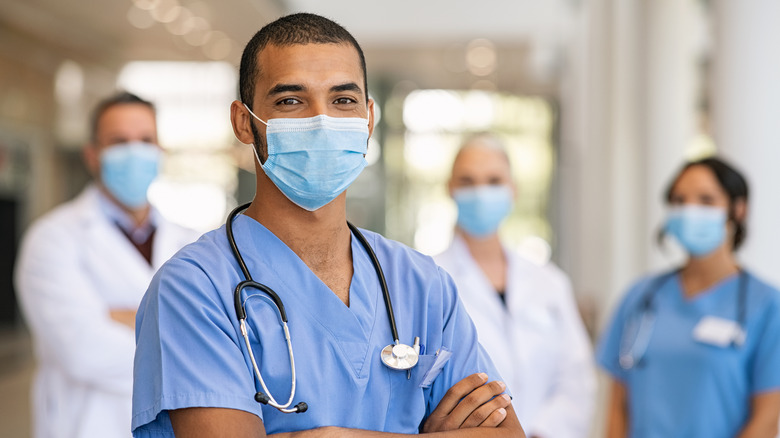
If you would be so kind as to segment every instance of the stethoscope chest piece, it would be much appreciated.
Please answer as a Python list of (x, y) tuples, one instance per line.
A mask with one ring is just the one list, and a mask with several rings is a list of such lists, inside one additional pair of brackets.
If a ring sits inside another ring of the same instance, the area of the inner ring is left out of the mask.
[(415, 366), (419, 359), (419, 353), (411, 346), (403, 344), (392, 344), (385, 347), (381, 352), (381, 359), (385, 365), (393, 369), (400, 370), (407, 370)]

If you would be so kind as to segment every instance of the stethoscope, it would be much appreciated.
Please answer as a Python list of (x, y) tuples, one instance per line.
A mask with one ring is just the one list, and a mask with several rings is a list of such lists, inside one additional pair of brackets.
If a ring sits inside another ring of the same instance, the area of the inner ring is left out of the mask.
[[(262, 390), (257, 392), (254, 397), (257, 402), (274, 407), (284, 413), (303, 413), (309, 408), (305, 402), (301, 402), (290, 408), (295, 395), (296, 385), (296, 372), (292, 347), (285, 308), (281, 299), (272, 289), (260, 283), (254, 281), (238, 249), (232, 230), (232, 223), (237, 215), (248, 208), (251, 203), (247, 203), (236, 208), (230, 213), (226, 222), (226, 230), (229, 244), (236, 259), (246, 279), (238, 284), (234, 291), (234, 305), (242, 336), (246, 345), (255, 375), (261, 384)], [(241, 292), (246, 288), (252, 288), (262, 291), (273, 301), (278, 312), (286, 341), (291, 371), (291, 389), (288, 401), (283, 404), (277, 402), (268, 389), (260, 372), (251, 347), (246, 326), (247, 314), (245, 310), (246, 300), (242, 301)], [(399, 342), (399, 338), (390, 297), (384, 274), (376, 255), (363, 235), (355, 226), (347, 222), (349, 228), (358, 239), (367, 252), (376, 271), (382, 290), (394, 342), (383, 349), (380, 354), (382, 362), (388, 367), (395, 370), (409, 370), (417, 364), (420, 350), (419, 337), (415, 338), (413, 347)]]
[[(658, 277), (649, 285), (641, 300), (638, 322), (638, 328), (630, 324), (637, 324), (637, 319), (633, 320), (625, 326), (619, 349), (619, 365), (626, 370), (630, 370), (639, 364), (644, 357), (652, 335), (655, 321), (653, 302), (654, 296), (659, 289), (678, 274), (681, 270), (676, 270)], [(747, 275), (744, 270), (740, 269), (737, 302), (737, 321), (740, 332), (744, 333), (746, 317)], [(736, 347), (742, 344), (743, 340), (742, 336), (735, 336), (731, 341), (731, 346)], [(628, 340), (626, 335), (632, 332), (636, 333), (632, 341)]]

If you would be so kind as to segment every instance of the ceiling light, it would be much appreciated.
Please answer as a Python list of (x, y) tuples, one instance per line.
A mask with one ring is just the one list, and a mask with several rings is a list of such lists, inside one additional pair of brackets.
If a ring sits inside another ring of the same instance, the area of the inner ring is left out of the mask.
[(182, 9), (177, 0), (160, 0), (156, 7), (151, 10), (151, 13), (154, 19), (163, 23), (169, 23), (175, 20), (180, 14)]
[(495, 70), (497, 63), (497, 56), (495, 48), (492, 42), (486, 39), (475, 39), (468, 44), (466, 52), (466, 61), (469, 71), (473, 74), (479, 76), (486, 76), (490, 74)]
[(151, 10), (155, 8), (160, 4), (161, 0), (133, 0), (133, 3), (136, 8), (144, 10)]
[(139, 29), (147, 29), (151, 27), (155, 24), (155, 20), (151, 15), (149, 10), (143, 9), (136, 6), (131, 6), (127, 13), (127, 19), (130, 24), (135, 27)]
[(191, 19), (194, 15), (190, 10), (184, 7), (180, 7), (180, 11), (176, 19), (166, 24), (166, 27), (170, 33), (180, 36), (189, 33), (193, 29), (193, 25)]

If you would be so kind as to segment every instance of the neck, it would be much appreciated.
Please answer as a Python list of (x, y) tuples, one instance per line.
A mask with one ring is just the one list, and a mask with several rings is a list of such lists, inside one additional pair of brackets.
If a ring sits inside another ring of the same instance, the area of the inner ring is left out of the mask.
[(503, 250), (497, 232), (485, 237), (475, 237), (467, 233), (460, 229), (457, 229), (457, 232), (465, 242), (472, 256), (476, 260), (483, 260), (498, 257), (503, 258)]
[(138, 208), (131, 208), (125, 205), (116, 199), (105, 187), (100, 184), (97, 185), (101, 191), (108, 199), (131, 217), (135, 226), (138, 227), (146, 223), (149, 218), (151, 208), (148, 202), (143, 206)]
[(300, 257), (311, 269), (316, 270), (324, 263), (331, 263), (335, 260), (351, 262), (351, 234), (346, 222), (346, 194), (343, 193), (330, 203), (315, 211), (308, 211), (297, 206), (283, 195), (261, 171), (258, 174), (258, 185), (255, 198), (245, 213), (259, 222), (275, 235)]
[(717, 283), (739, 271), (739, 267), (729, 246), (725, 244), (712, 253), (702, 257), (690, 257), (681, 272), (682, 281), (686, 295), (690, 296), (694, 296), (708, 289)]
[(496, 232), (483, 238), (478, 238), (470, 235), (457, 228), (457, 232), (464, 240), (472, 257), (480, 268), (487, 279), (495, 290), (502, 292), (506, 290), (507, 281), (508, 263), (499, 238)]
[(353, 273), (351, 245), (351, 233), (346, 222), (346, 194), (342, 193), (332, 202), (313, 212), (302, 209), (287, 199), (263, 174), (259, 171), (256, 197), (245, 213), (263, 225), (292, 250), (326, 286), (340, 298), (345, 305), (349, 306), (349, 290)]

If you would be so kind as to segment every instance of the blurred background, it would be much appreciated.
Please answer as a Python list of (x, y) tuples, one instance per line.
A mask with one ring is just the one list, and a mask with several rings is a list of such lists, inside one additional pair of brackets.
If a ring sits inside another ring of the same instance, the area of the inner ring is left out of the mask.
[[(161, 144), (168, 150), (163, 177), (152, 186), (151, 198), (166, 216), (204, 232), (221, 225), (229, 208), (252, 199), (254, 184), (252, 149), (235, 141), (229, 122), (229, 105), (237, 96), (237, 67), (243, 46), (260, 27), (282, 15), (298, 11), (318, 12), (344, 25), (362, 45), (366, 55), (370, 93), (377, 103), (379, 123), (369, 148), (369, 165), (347, 194), (350, 220), (432, 255), (448, 246), (456, 211), (444, 188), (454, 154), (464, 135), (483, 130), (496, 132), (508, 146), (520, 195), (515, 210), (501, 231), (507, 241), (542, 261), (550, 258), (570, 274), (584, 320), (594, 338), (631, 279), (648, 270), (659, 270), (680, 260), (680, 251), (654, 243), (663, 214), (662, 194), (669, 179), (686, 159), (717, 153), (734, 162), (749, 178), (752, 194), (747, 243), (740, 257), (755, 273), (780, 285), (775, 252), (780, 246), (780, 205), (774, 197), (780, 182), (780, 135), (775, 118), (780, 114), (780, 49), (773, 42), (780, 40), (780, 1), (650, 0), (629, 2), (617, 0), (444, 0), (376, 2), (341, 0), (0, 0), (0, 328), (0, 435), (28, 436), (28, 385), (32, 366), (29, 339), (18, 315), (11, 279), (18, 239), (32, 220), (78, 193), (88, 179), (80, 155), (88, 134), (89, 111), (100, 98), (124, 88), (156, 103)], [(601, 418), (597, 418), (593, 436), (598, 436)]]

